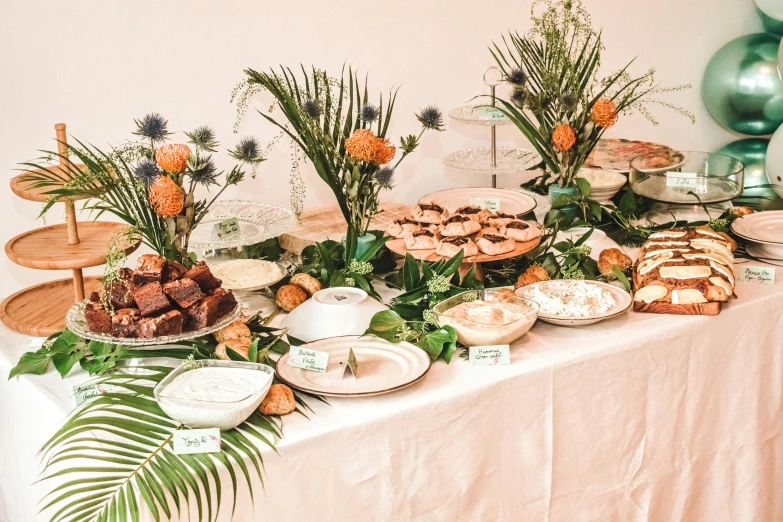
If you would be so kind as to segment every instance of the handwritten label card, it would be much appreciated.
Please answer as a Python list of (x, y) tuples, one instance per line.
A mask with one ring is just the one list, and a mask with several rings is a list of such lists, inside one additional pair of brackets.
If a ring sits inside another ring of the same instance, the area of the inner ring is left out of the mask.
[(221, 240), (236, 239), (240, 237), (240, 226), (236, 217), (219, 222), (214, 225), (213, 234), (216, 237)]
[(354, 378), (358, 378), (358, 362), (356, 358), (352, 348), (350, 348), (349, 353), (343, 372), (343, 378), (350, 373)]
[(697, 180), (698, 176), (697, 173), (677, 172), (668, 172), (666, 175), (666, 187), (693, 188), (697, 188)]
[(740, 270), (740, 282), (747, 282), (760, 284), (773, 285), (775, 284), (775, 268), (771, 267), (746, 266), (742, 266)]
[(103, 383), (88, 383), (80, 385), (73, 386), (74, 397), (77, 407), (86, 401), (102, 394), (116, 392), (118, 387), (114, 385)]
[(321, 372), (325, 372), (327, 368), (329, 353), (305, 348), (306, 347), (291, 347), (287, 364), (291, 366), (307, 370)]
[(478, 114), (481, 119), (496, 120), (505, 120), (506, 118), (505, 114), (497, 108), (489, 107), (478, 107)]
[(471, 206), (477, 206), (481, 208), (496, 212), (500, 210), (501, 200), (497, 198), (471, 197), (469, 202)]
[(175, 431), (172, 439), (175, 454), (213, 453), (221, 451), (221, 437), (219, 428), (210, 428), (208, 429), (202, 429), (180, 430)]
[(509, 345), (491, 345), (487, 346), (475, 346), (469, 348), (469, 362), (471, 366), (485, 366), (506, 365), (510, 365), (510, 349)]

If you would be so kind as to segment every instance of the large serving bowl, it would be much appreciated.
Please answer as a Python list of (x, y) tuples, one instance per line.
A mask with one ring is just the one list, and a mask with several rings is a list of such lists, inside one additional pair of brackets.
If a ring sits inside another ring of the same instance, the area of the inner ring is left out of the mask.
[[(225, 431), (234, 428), (243, 422), (258, 408), (270, 389), (275, 372), (271, 367), (261, 364), (248, 362), (215, 360), (201, 360), (199, 361), (186, 361), (167, 375), (154, 389), (155, 398), (164, 412), (172, 418), (190, 428), (218, 428)], [(220, 368), (257, 371), (263, 374), (258, 387), (252, 394), (238, 400), (222, 400), (217, 393), (214, 400), (209, 400), (174, 398), (167, 395), (167, 388), (179, 375), (201, 368)]]
[(742, 194), (744, 178), (744, 164), (735, 158), (720, 154), (697, 152), (681, 152), (674, 156), (665, 156), (655, 153), (638, 156), (631, 161), (629, 179), (631, 188), (637, 194), (661, 202), (683, 204), (695, 204), (718, 203), (728, 201)]
[[(466, 346), (484, 346), (509, 344), (520, 338), (532, 327), (536, 320), (539, 308), (538, 304), (530, 300), (517, 297), (507, 292), (501, 292), (496, 289), (464, 292), (438, 303), (433, 309), (439, 326), (451, 326), (456, 331), (459, 341)], [(522, 313), (513, 320), (503, 320), (492, 324), (479, 320), (472, 320), (468, 318), (451, 316), (448, 312), (463, 303), (482, 301), (488, 303), (509, 303)]]
[(289, 313), (282, 321), (282, 327), (287, 328), (290, 335), (305, 342), (310, 342), (331, 337), (354, 335), (362, 335), (369, 327), (371, 318), (378, 312), (386, 310), (386, 306), (372, 298), (363, 290), (351, 287), (334, 287), (324, 289), (317, 292), (309, 299)]

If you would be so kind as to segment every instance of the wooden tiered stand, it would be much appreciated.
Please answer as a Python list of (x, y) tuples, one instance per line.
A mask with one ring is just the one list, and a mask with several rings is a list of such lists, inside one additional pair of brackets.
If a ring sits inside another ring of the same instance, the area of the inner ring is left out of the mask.
[[(51, 281), (26, 288), (6, 298), (0, 305), (0, 318), (6, 326), (20, 333), (36, 336), (47, 336), (60, 330), (65, 326), (65, 314), (71, 306), (100, 287), (100, 277), (83, 277), (82, 269), (104, 264), (110, 243), (115, 236), (128, 230), (128, 226), (121, 223), (88, 221), (77, 223), (73, 197), (58, 200), (65, 205), (66, 223), (48, 226), (23, 233), (9, 240), (5, 246), (5, 254), (15, 264), (41, 270), (72, 270), (72, 278)], [(10, 183), (12, 191), (22, 199), (44, 203), (49, 198), (45, 193), (53, 188), (31, 188), (27, 172), (13, 178)], [(66, 125), (58, 122), (55, 126), (59, 155), (67, 158)], [(126, 242), (117, 246), (128, 254), (137, 248), (138, 242)], [(52, 167), (67, 176), (68, 170), (65, 159), (60, 158), (60, 167)]]

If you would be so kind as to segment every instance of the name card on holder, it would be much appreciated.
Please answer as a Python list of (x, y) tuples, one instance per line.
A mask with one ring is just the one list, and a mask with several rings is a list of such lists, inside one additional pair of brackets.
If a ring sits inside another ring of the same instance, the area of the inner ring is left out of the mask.
[(306, 347), (290, 347), (289, 356), (287, 363), (290, 366), (312, 371), (325, 372), (328, 364), (329, 353), (305, 348)]
[(201, 429), (179, 430), (175, 431), (172, 438), (174, 451), (177, 454), (213, 453), (221, 451), (221, 437), (219, 428), (210, 428), (208, 429)]
[(213, 233), (217, 238), (221, 240), (236, 239), (240, 237), (241, 232), (239, 223), (236, 217), (230, 218), (215, 224), (213, 229)]
[(497, 108), (489, 107), (479, 107), (477, 110), (479, 117), (483, 119), (494, 120), (505, 120), (506, 118), (505, 114)]
[(697, 173), (677, 172), (668, 172), (666, 175), (666, 187), (692, 188), (696, 188), (698, 175)]
[(496, 212), (500, 210), (501, 200), (497, 198), (471, 197), (469, 202), (471, 206), (477, 206), (481, 208)]
[(776, 269), (772, 267), (742, 266), (740, 270), (740, 282), (745, 282), (770, 285), (775, 285), (775, 273)]
[(358, 362), (355, 356), (355, 354), (352, 348), (350, 348), (347, 360), (344, 368), (342, 377), (344, 378), (348, 374), (352, 375), (354, 378), (358, 378)]
[(85, 384), (73, 386), (74, 397), (76, 405), (78, 406), (82, 404), (86, 401), (93, 398), (106, 393), (111, 393), (117, 391), (118, 386), (104, 383), (87, 383)]
[(488, 346), (475, 346), (469, 348), (469, 362), (471, 366), (485, 366), (510, 365), (510, 349), (509, 345), (490, 345)]

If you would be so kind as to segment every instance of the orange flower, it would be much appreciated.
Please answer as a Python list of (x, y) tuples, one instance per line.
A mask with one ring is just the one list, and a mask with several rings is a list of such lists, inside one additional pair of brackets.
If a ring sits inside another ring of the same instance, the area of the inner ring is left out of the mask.
[(359, 161), (375, 163), (381, 165), (390, 162), (394, 157), (396, 152), (396, 148), (388, 139), (376, 137), (370, 129), (357, 129), (351, 137), (346, 140), (345, 145), (345, 149), (352, 158)]
[(376, 164), (381, 165), (388, 163), (393, 159), (396, 153), (396, 148), (388, 139), (376, 138), (378, 145), (375, 156), (374, 161)]
[(187, 161), (191, 154), (191, 151), (187, 145), (183, 144), (165, 144), (157, 149), (155, 158), (158, 165), (165, 171), (172, 174), (178, 174), (185, 170), (187, 166)]
[(177, 216), (183, 210), (185, 197), (184, 191), (171, 179), (165, 176), (161, 176), (154, 181), (149, 189), (149, 200), (152, 207), (158, 216), (165, 217)]
[(604, 128), (608, 128), (614, 125), (618, 118), (617, 108), (615, 103), (611, 100), (606, 98), (601, 98), (595, 102), (591, 112), (591, 117), (595, 124)]
[(573, 129), (568, 124), (564, 124), (556, 127), (553, 132), (552, 141), (555, 148), (561, 152), (565, 152), (569, 150), (574, 146), (576, 139)]

